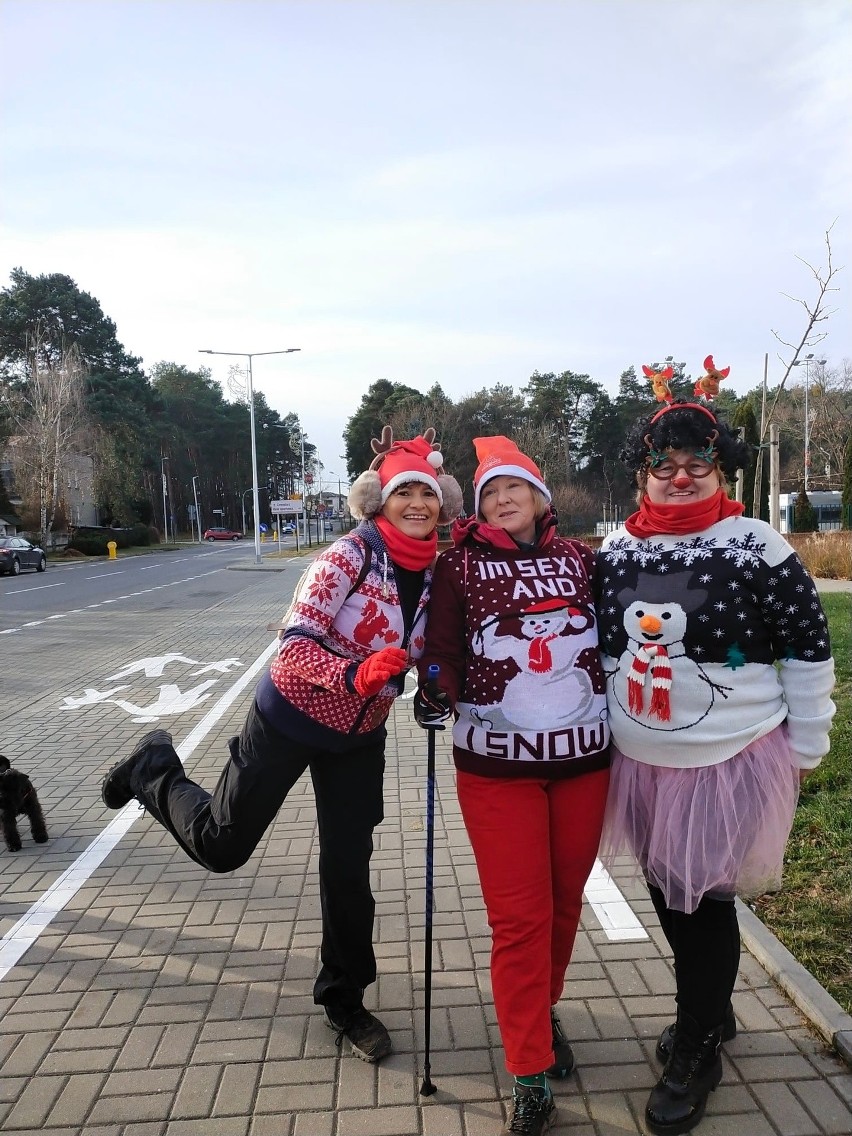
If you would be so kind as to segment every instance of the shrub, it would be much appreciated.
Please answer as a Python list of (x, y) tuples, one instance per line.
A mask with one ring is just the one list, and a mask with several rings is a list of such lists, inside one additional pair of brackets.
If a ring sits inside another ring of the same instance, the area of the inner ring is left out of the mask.
[(100, 536), (92, 534), (75, 534), (69, 544), (69, 549), (74, 549), (87, 555), (107, 555), (108, 553), (106, 536)]

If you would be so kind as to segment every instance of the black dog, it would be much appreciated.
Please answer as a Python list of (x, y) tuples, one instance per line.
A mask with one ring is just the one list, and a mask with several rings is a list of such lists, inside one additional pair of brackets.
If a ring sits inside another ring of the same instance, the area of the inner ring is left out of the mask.
[(8, 759), (0, 754), (0, 820), (4, 840), (9, 851), (15, 852), (21, 849), (21, 840), (16, 821), (17, 816), (26, 815), (29, 820), (33, 839), (37, 844), (49, 841), (45, 820), (36, 791), (27, 775), (12, 768)]

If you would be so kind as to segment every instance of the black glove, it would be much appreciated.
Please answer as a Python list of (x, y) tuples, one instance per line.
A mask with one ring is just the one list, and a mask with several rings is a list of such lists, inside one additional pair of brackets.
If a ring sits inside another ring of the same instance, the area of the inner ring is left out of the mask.
[(424, 728), (443, 729), (443, 724), (452, 716), (453, 708), (448, 694), (436, 686), (434, 682), (430, 681), (420, 686), (414, 698), (414, 714), (417, 724)]

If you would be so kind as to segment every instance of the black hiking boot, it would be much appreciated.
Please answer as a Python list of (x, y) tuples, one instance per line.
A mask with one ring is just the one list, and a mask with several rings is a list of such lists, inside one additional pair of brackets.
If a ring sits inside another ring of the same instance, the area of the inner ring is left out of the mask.
[(352, 1009), (332, 1004), (323, 1006), (327, 1025), (337, 1033), (336, 1041), (337, 1047), (341, 1046), (343, 1037), (347, 1038), (351, 1045), (353, 1054), (366, 1062), (375, 1063), (391, 1053), (392, 1045), (389, 1033), (381, 1021), (362, 1006)]
[[(667, 1062), (670, 1056), (677, 1023), (673, 1022), (663, 1030), (658, 1040), (655, 1052), (659, 1061), (663, 1064)], [(729, 1001), (723, 1021), (721, 1039), (723, 1043), (735, 1038), (737, 1034), (737, 1025), (732, 1005)]]
[(550, 1126), (556, 1118), (556, 1108), (549, 1088), (530, 1087), (515, 1083), (513, 1090), (512, 1112), (502, 1130), (501, 1136), (512, 1136), (517, 1133), (526, 1136), (541, 1136)]
[(105, 805), (112, 810), (120, 809), (136, 796), (130, 782), (135, 766), (143, 751), (152, 746), (172, 746), (172, 735), (165, 730), (157, 729), (146, 734), (136, 746), (130, 755), (113, 765), (102, 780), (101, 795)]
[(691, 1131), (699, 1122), (704, 1114), (709, 1092), (714, 1091), (722, 1076), (722, 1064), (719, 1052), (723, 1025), (707, 1030), (684, 1011), (679, 1009), (671, 1054), (660, 1079), (650, 1094), (645, 1111), (645, 1120), (650, 1131), (658, 1136), (676, 1136)]
[(547, 1077), (561, 1079), (567, 1077), (572, 1073), (575, 1063), (574, 1056), (570, 1045), (565, 1037), (562, 1027), (555, 1008), (551, 1007), (552, 1045), (554, 1052), (554, 1063), (546, 1071)]

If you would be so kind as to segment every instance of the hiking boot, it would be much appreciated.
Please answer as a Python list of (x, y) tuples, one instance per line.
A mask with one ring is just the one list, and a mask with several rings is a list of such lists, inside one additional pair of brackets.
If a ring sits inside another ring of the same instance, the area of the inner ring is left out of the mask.
[(512, 1112), (501, 1132), (501, 1136), (512, 1136), (512, 1134), (523, 1134), (523, 1136), (540, 1136), (551, 1126), (556, 1116), (556, 1108), (549, 1088), (530, 1087), (515, 1083), (513, 1090)]
[(323, 1006), (327, 1025), (337, 1033), (336, 1046), (341, 1047), (343, 1036), (349, 1040), (354, 1055), (368, 1063), (376, 1063), (391, 1053), (392, 1045), (389, 1033), (381, 1021), (362, 1006), (352, 1009), (331, 1005)]
[(570, 1075), (575, 1065), (574, 1056), (570, 1045), (565, 1037), (560, 1021), (554, 1007), (551, 1007), (552, 1045), (554, 1052), (554, 1063), (545, 1071), (548, 1077), (561, 1079)]
[(708, 1030), (683, 1011), (679, 1009), (671, 1055), (659, 1080), (649, 1096), (645, 1111), (645, 1120), (650, 1131), (658, 1136), (677, 1136), (690, 1131), (699, 1123), (704, 1113), (709, 1093), (715, 1090), (722, 1077), (722, 1064), (719, 1052), (723, 1025)]
[(102, 780), (101, 795), (105, 805), (112, 810), (120, 809), (136, 796), (131, 786), (131, 779), (136, 764), (144, 750), (152, 746), (172, 746), (172, 735), (165, 730), (157, 729), (146, 734), (137, 745), (129, 756), (113, 765)]
[[(670, 1057), (676, 1029), (676, 1021), (667, 1026), (662, 1032), (658, 1040), (655, 1051), (658, 1059), (664, 1065)], [(734, 1039), (737, 1034), (737, 1025), (732, 1005), (729, 1001), (723, 1021), (721, 1040), (725, 1042)]]

